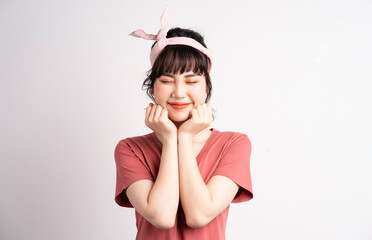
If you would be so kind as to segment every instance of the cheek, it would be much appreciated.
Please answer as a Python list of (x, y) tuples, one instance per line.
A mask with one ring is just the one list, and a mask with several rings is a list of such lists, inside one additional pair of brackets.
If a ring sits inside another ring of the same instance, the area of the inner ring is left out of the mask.
[(159, 104), (164, 105), (162, 104), (166, 101), (168, 92), (167, 89), (155, 83), (153, 89), (153, 95), (157, 104)]
[(204, 103), (205, 99), (206, 99), (207, 93), (206, 89), (202, 87), (199, 88), (192, 92), (191, 97), (192, 97), (194, 102), (198, 104), (203, 103)]
[(158, 97), (162, 95), (162, 89), (156, 81), (153, 87), (153, 94), (154, 96), (158, 96)]
[(206, 95), (207, 97), (207, 92), (208, 92), (207, 88), (204, 84), (204, 86), (201, 86), (198, 92), (199, 92), (199, 96), (204, 99), (205, 99)]

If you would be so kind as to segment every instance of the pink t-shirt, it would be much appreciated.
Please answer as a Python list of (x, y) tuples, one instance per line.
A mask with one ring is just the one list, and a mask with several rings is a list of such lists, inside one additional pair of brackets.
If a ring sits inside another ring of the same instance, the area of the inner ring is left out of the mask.
[[(245, 134), (234, 132), (221, 132), (212, 128), (212, 134), (196, 158), (200, 173), (205, 183), (209, 181), (212, 176), (221, 175), (226, 177), (232, 180), (241, 187), (232, 202), (235, 203), (251, 200), (253, 196), (252, 191), (250, 168), (250, 164), (251, 144), (249, 139)], [(118, 205), (125, 207), (133, 207), (129, 201), (125, 193), (125, 189), (134, 182), (144, 179), (155, 181), (159, 169), (162, 147), (154, 132), (146, 135), (129, 138), (121, 140), (117, 145), (115, 151), (115, 157), (117, 172), (117, 183), (116, 187), (115, 200)], [(225, 232), (229, 206), (209, 223), (203, 227), (199, 228), (191, 228), (186, 225), (184, 213), (181, 206), (179, 207), (174, 227), (169, 230), (162, 230), (155, 227), (136, 211), (137, 240), (150, 239), (175, 240), (181, 239), (186, 240), (193, 240), (197, 239), (210, 240), (220, 240), (225, 239)]]

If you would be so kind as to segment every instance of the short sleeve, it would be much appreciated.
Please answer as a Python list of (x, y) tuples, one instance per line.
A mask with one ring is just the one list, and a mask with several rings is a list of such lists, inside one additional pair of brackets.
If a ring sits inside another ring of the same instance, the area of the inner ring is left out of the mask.
[(226, 177), (230, 179), (241, 187), (231, 203), (235, 203), (247, 201), (253, 198), (253, 193), (252, 188), (250, 168), (251, 143), (248, 137), (244, 134), (236, 133), (227, 147), (213, 175), (221, 175)]
[(115, 158), (117, 178), (116, 181), (116, 185), (115, 202), (119, 205), (125, 207), (133, 207), (129, 201), (126, 195), (125, 190), (133, 183), (140, 180), (146, 179), (154, 181), (149, 169), (137, 155), (130, 145), (125, 140), (121, 140), (117, 145), (115, 149)]

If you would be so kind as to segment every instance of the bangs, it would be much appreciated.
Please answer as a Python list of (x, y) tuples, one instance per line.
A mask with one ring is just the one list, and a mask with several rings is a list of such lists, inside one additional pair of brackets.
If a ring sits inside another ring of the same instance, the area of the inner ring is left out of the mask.
[(166, 73), (174, 74), (186, 72), (193, 72), (200, 75), (208, 76), (208, 58), (204, 54), (197, 50), (189, 46), (183, 45), (168, 45), (159, 55), (153, 65), (152, 72), (155, 79)]

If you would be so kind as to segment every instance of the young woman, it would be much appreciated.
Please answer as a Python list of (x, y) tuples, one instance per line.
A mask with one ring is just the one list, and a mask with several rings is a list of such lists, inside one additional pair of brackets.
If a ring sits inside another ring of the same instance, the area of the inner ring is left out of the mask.
[(225, 238), (225, 229), (230, 202), (243, 202), (253, 198), (250, 173), (250, 161), (251, 145), (247, 135), (235, 132), (221, 132), (215, 129), (208, 129), (212, 121), (211, 107), (208, 103), (211, 95), (212, 86), (209, 74), (212, 62), (202, 36), (192, 30), (177, 28), (169, 29), (168, 11), (166, 7), (161, 19), (162, 27), (157, 35), (149, 35), (138, 29), (130, 35), (156, 41), (152, 48), (150, 58), (152, 67), (143, 85), (154, 102), (148, 105), (145, 116), (145, 123), (153, 132), (147, 135), (128, 138), (119, 141), (115, 150), (115, 158), (117, 170), (117, 180), (115, 200), (118, 205), (126, 207), (134, 207), (136, 211), (137, 239), (187, 239), (217, 240)]

